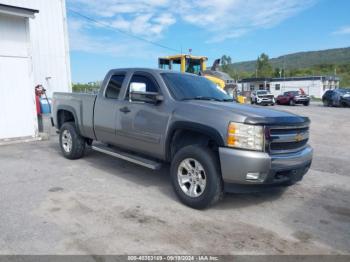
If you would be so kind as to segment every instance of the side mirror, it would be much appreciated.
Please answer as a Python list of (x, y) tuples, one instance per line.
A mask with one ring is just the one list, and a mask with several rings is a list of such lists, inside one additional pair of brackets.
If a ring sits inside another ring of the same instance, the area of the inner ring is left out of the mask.
[(146, 84), (144, 83), (137, 82), (134, 82), (130, 83), (130, 93), (138, 92), (142, 92), (145, 93), (146, 91)]
[(141, 102), (153, 104), (157, 104), (163, 101), (164, 97), (158, 93), (156, 92), (147, 92), (146, 89), (146, 84), (144, 83), (133, 82), (131, 83), (130, 84), (130, 93), (129, 95), (130, 101), (139, 102)]

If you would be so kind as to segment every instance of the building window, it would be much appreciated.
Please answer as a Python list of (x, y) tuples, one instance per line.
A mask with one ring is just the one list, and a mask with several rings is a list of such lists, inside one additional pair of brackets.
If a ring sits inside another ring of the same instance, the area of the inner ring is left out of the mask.
[(280, 84), (275, 84), (275, 90), (278, 90), (276, 91), (280, 90)]
[(255, 87), (255, 86), (251, 84), (250, 86), (250, 90), (253, 91)]

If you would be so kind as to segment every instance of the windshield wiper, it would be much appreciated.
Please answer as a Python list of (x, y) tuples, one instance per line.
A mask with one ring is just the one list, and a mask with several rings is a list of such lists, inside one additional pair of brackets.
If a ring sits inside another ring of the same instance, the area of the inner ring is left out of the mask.
[(189, 100), (202, 100), (211, 101), (215, 101), (222, 102), (226, 100), (224, 100), (212, 97), (198, 96), (197, 97), (187, 98), (182, 99), (182, 101)]

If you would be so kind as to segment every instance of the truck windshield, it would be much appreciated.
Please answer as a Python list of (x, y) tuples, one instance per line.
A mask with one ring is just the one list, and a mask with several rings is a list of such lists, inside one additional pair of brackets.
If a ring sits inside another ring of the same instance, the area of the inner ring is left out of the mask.
[(169, 73), (161, 73), (162, 76), (166, 84), (173, 95), (177, 100), (210, 100), (226, 102), (227, 101), (233, 101), (231, 97), (224, 91), (219, 87), (209, 80), (203, 77), (194, 75), (187, 74)]

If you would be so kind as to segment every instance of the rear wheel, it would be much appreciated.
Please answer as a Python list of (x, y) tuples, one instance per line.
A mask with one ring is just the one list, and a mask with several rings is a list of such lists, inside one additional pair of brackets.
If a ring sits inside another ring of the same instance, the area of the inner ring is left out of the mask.
[(86, 141), (85, 140), (82, 136), (80, 136), (76, 129), (75, 124), (72, 122), (65, 122), (60, 129), (60, 134), (59, 138), (60, 146), (62, 152), (65, 157), (69, 159), (76, 159), (81, 158), (84, 154)]
[(217, 202), (221, 198), (223, 191), (222, 181), (219, 169), (219, 161), (213, 151), (204, 146), (190, 145), (179, 150), (175, 155), (171, 164), (171, 178), (173, 187), (176, 194), (182, 203), (193, 208), (199, 209), (203, 209)]

